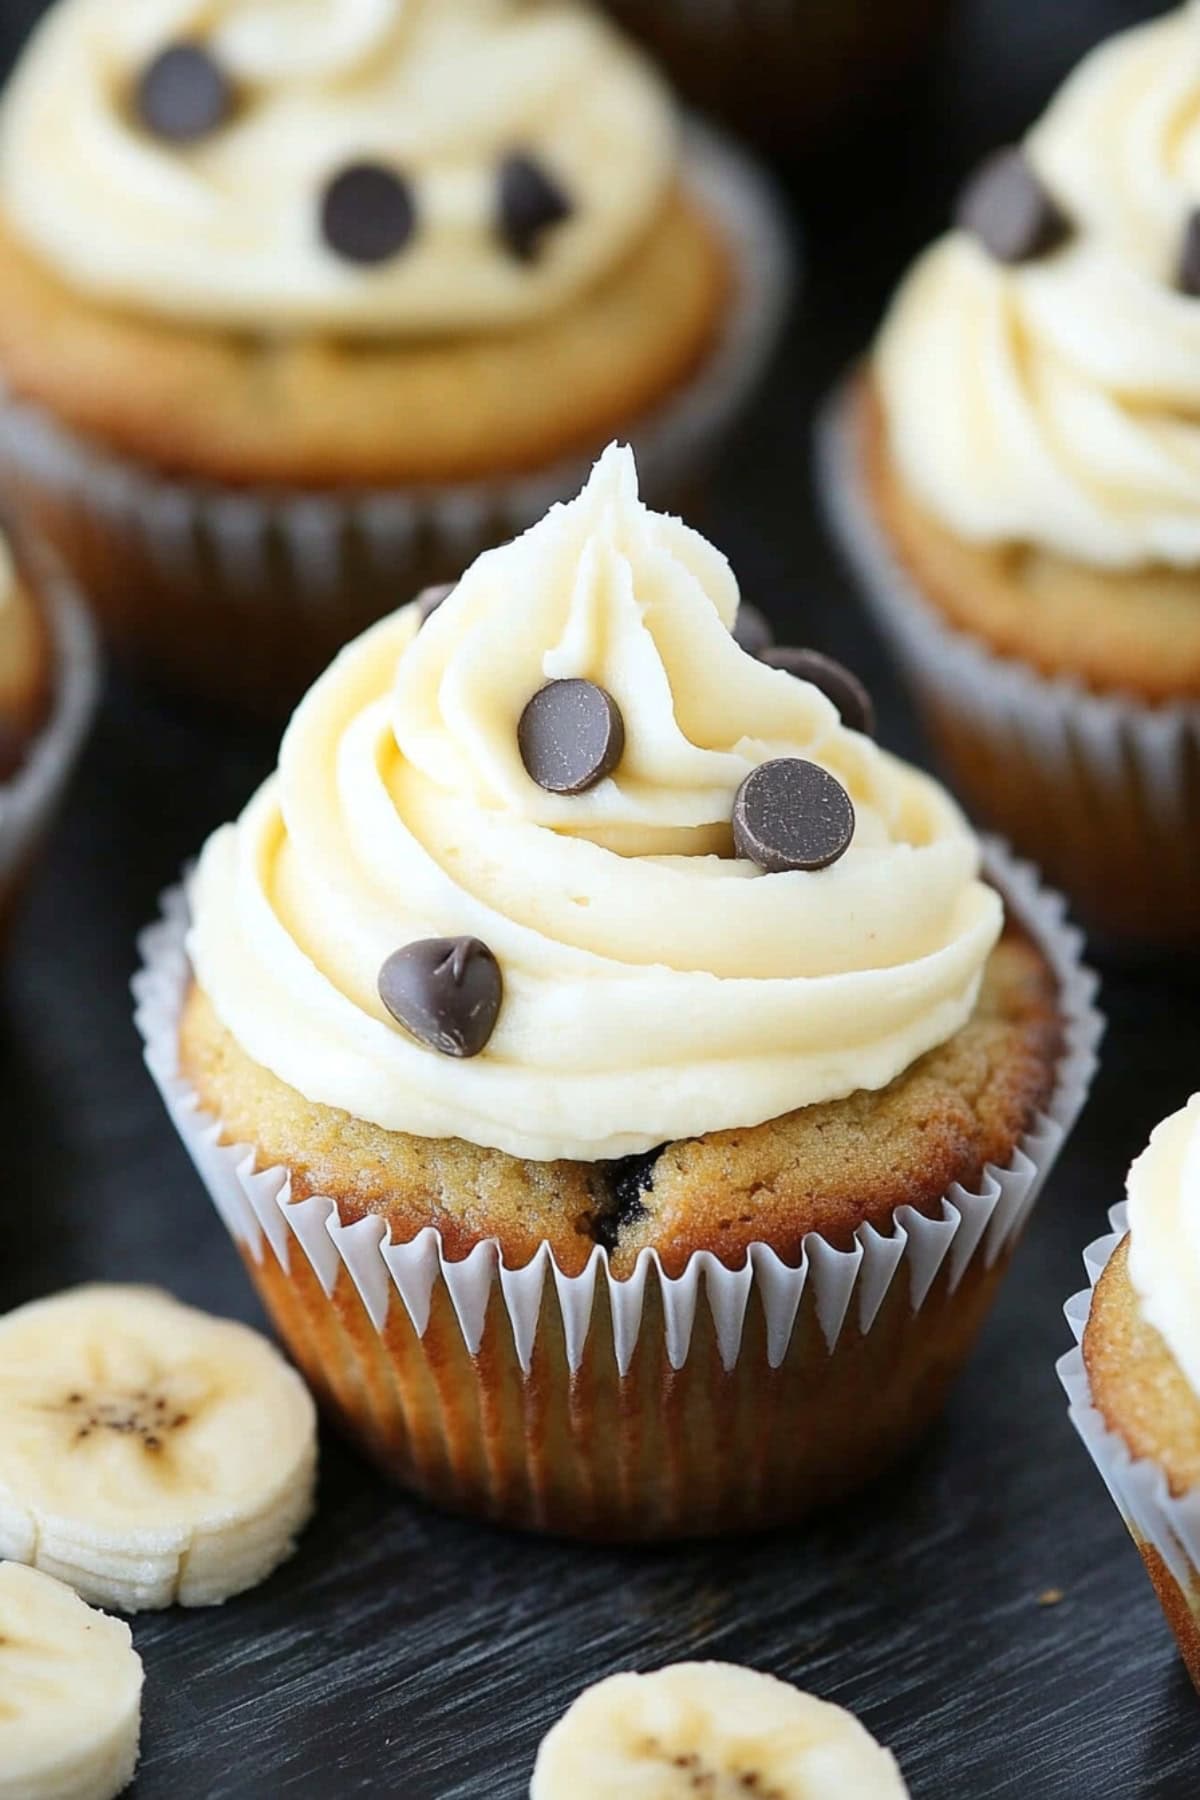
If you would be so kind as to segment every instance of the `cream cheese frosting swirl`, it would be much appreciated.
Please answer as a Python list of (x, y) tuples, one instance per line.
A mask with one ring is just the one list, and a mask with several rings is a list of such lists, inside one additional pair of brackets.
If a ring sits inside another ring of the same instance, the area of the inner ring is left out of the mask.
[[(103, 301), (216, 328), (398, 335), (503, 329), (548, 315), (617, 264), (651, 225), (677, 166), (676, 125), (669, 97), (646, 63), (596, 14), (565, 0), (530, 7), (513, 0), (59, 0), (32, 38), (0, 108), (0, 204), (12, 226), (70, 285)], [(367, 159), (399, 170), (414, 194), (418, 225), (403, 253), (369, 270), (340, 259), (324, 244), (318, 227), (321, 193), (338, 170)], [(140, 73), (167, 46), (182, 42), (202, 43), (236, 84), (240, 102), (228, 123), (192, 145), (162, 141), (139, 124), (131, 99)], [(572, 211), (531, 261), (507, 253), (495, 229), (497, 171), (503, 157), (532, 154), (570, 198)]]
[(960, 230), (942, 238), (917, 262), (894, 300), (876, 348), (874, 364), (896, 465), (916, 496), (956, 535), (979, 544), (1028, 543), (1101, 568), (1200, 564), (1200, 299), (1177, 289), (1186, 222), (1200, 202), (1200, 8), (1191, 5), (1106, 42), (1082, 62), (1026, 141), (1026, 154), (1073, 228), (1066, 245), (1044, 258), (1006, 267)]
[(1146, 1318), (1159, 1332), (1195, 1393), (1200, 1397), (1200, 1094), (1156, 1128), (1146, 1151), (1133, 1164), (1128, 1181), (1130, 1242), (1129, 1275)]
[[(978, 879), (979, 845), (938, 785), (846, 729), (818, 689), (744, 655), (731, 636), (739, 595), (727, 561), (694, 531), (641, 505), (631, 452), (611, 447), (580, 496), (510, 544), (482, 555), (423, 628), (410, 605), (349, 646), (300, 706), (284, 738), (279, 767), (239, 820), (208, 842), (194, 884), (191, 953), (198, 982), (244, 1051), (305, 1096), (392, 1130), (466, 1139), (533, 1159), (614, 1157), (725, 1126), (750, 1126), (800, 1106), (883, 1085), (966, 1021), (1002, 921), (999, 897)], [(390, 1021), (375, 990), (381, 964), (408, 941), (465, 935), (485, 941), (503, 969), (505, 1001), (485, 1054), (461, 1063), (424, 1048)], [(766, 874), (731, 853), (733, 796), (754, 766), (779, 755), (802, 755), (831, 771), (851, 794), (858, 818), (850, 850), (828, 870)], [(627, 747), (617, 771), (580, 796), (552, 795), (530, 780), (517, 747), (517, 724), (527, 700), (550, 678), (584, 677), (605, 686), (623, 712)]]

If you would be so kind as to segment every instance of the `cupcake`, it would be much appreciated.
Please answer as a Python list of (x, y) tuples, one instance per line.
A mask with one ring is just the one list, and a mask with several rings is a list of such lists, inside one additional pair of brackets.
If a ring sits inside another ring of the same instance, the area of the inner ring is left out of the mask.
[(1200, 827), (1200, 376), (1200, 12), (1191, 6), (1105, 42), (1075, 72), (1021, 148), (998, 152), (965, 187), (954, 229), (926, 252), (903, 281), (864, 369), (835, 405), (825, 437), (825, 490), (833, 522), (910, 679), (934, 741), (971, 810), (1035, 858), (1099, 933), (1131, 943), (1186, 947), (1200, 945), (1200, 862), (1192, 852)]
[(737, 586), (728, 564), (699, 534), (640, 502), (632, 454), (612, 446), (577, 499), (474, 564), (436, 611), (407, 606), (344, 651), (294, 715), (274, 778), (205, 848), (193, 881), (146, 938), (136, 997), (151, 1070), (279, 1328), (319, 1396), (386, 1470), (436, 1500), (525, 1526), (621, 1538), (679, 1535), (788, 1520), (867, 1479), (920, 1435), (967, 1352), (1037, 1190), (1082, 1100), (1097, 1028), (1076, 939), (1028, 872), (997, 851), (985, 881), (977, 841), (943, 790), (845, 725), (826, 691), (736, 645)]
[(785, 230), (760, 179), (733, 150), (681, 125), (668, 90), (607, 21), (572, 0), (390, 0), (309, 6), (301, 33), (271, 1), (58, 0), (31, 39), (0, 105), (0, 458), (18, 498), (76, 572), (116, 642), (206, 694), (268, 703), (296, 697), (348, 637), (573, 492), (591, 457), (617, 428), (640, 444), (654, 489), (671, 494), (697, 477), (771, 347), (786, 282)]
[(838, 5), (815, 5), (799, 0), (608, 0), (608, 9), (662, 61), (689, 100), (780, 152), (809, 149), (907, 76), (948, 12), (947, 0), (840, 0)]
[(1197, 1253), (1196, 1214), (1200, 1199), (1200, 1097), (1157, 1127), (1148, 1147), (1129, 1172), (1127, 1202), (1112, 1211), (1113, 1234), (1092, 1244), (1084, 1257), (1092, 1287), (1071, 1300), (1066, 1313), (1081, 1347), (1061, 1360), (1058, 1371), (1071, 1401), (1071, 1415), (1138, 1547), (1194, 1683), (1200, 1690), (1200, 1257)]
[(4, 929), (43, 835), (58, 804), (95, 706), (99, 667), (88, 617), (70, 586), (43, 551), (0, 532), (0, 930)]

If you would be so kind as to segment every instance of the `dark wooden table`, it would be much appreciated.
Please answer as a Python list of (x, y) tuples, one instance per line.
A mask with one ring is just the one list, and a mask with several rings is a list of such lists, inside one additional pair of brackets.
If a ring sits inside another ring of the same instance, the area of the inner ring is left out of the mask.
[[(1060, 1308), (1082, 1279), (1080, 1253), (1120, 1194), (1124, 1169), (1159, 1116), (1181, 1103), (1200, 1077), (1200, 985), (1188, 970), (1106, 968), (1111, 1035), (1093, 1104), (1043, 1201), (976, 1356), (937, 1435), (909, 1468), (851, 1509), (785, 1537), (648, 1553), (613, 1553), (520, 1539), (449, 1519), (388, 1489), (337, 1441), (326, 1442), (320, 1513), (294, 1562), (262, 1589), (215, 1612), (141, 1617), (134, 1628), (148, 1673), (140, 1800), (264, 1800), (368, 1794), (419, 1800), (515, 1800), (525, 1792), (538, 1738), (583, 1684), (612, 1671), (683, 1657), (727, 1657), (777, 1672), (855, 1710), (898, 1754), (917, 1800), (1182, 1800), (1200, 1791), (1200, 1715), (1134, 1550), (1068, 1422), (1053, 1363), (1070, 1341)], [(185, 1300), (253, 1321), (257, 1308), (233, 1250), (174, 1137), (141, 1065), (126, 993), (135, 936), (165, 885), (214, 824), (234, 814), (273, 759), (273, 734), (179, 707), (115, 679), (66, 819), (38, 879), (3, 976), (0, 1100), (0, 1309), (87, 1278), (168, 1282)], [(1102, 0), (971, 0), (927, 72), (857, 146), (837, 148), (788, 181), (809, 230), (810, 284), (776, 380), (724, 463), (706, 525), (783, 629), (854, 660), (874, 681), (891, 743), (919, 748), (893, 682), (816, 527), (807, 473), (813, 407), (840, 366), (863, 342), (902, 259), (937, 227), (958, 178), (981, 148), (1018, 131), (1087, 42), (1148, 7)], [(4, 0), (0, 28), (10, 50), (36, 5)]]

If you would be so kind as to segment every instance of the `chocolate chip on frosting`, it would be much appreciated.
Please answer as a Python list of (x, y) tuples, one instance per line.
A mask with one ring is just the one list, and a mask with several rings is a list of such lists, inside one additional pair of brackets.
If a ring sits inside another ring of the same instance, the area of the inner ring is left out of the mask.
[(143, 126), (157, 137), (176, 143), (190, 143), (206, 137), (221, 127), (233, 114), (236, 96), (232, 81), (209, 51), (198, 43), (180, 42), (163, 49), (143, 70), (136, 88), (136, 109)]
[(799, 758), (779, 758), (759, 765), (742, 783), (735, 798), (732, 822), (736, 854), (756, 863), (763, 871), (819, 870), (838, 860), (849, 849), (855, 826), (855, 812), (849, 795), (835, 777), (815, 763)]
[(500, 165), (497, 186), (497, 223), (500, 236), (515, 257), (522, 261), (534, 261), (540, 252), (545, 233), (571, 216), (573, 207), (569, 196), (535, 159), (526, 153), (516, 152), (506, 157)]
[(440, 607), (454, 590), (456, 583), (448, 583), (428, 586), (417, 595), (416, 602), (420, 623), (424, 624)]
[(1009, 147), (989, 156), (962, 189), (954, 219), (959, 228), (976, 236), (995, 259), (1012, 264), (1034, 259), (1057, 247), (1070, 234), (1070, 222), (1044, 185), (1021, 148)]
[(774, 642), (774, 634), (771, 626), (765, 615), (751, 603), (743, 601), (739, 606), (732, 633), (735, 641), (743, 651), (752, 656), (761, 658)]
[(838, 710), (844, 727), (872, 737), (875, 731), (875, 710), (868, 691), (856, 675), (834, 659), (812, 649), (796, 647), (769, 647), (760, 653), (761, 660), (817, 687)]
[(384, 962), (378, 977), (378, 994), (391, 1016), (419, 1041), (444, 1055), (461, 1058), (475, 1057), (485, 1048), (494, 1031), (503, 996), (503, 980), (497, 960), (486, 944), (472, 937), (424, 939), (398, 949)]
[(346, 167), (331, 179), (321, 199), (321, 229), (327, 245), (342, 259), (364, 265), (375, 265), (388, 261), (403, 250), (412, 236), (417, 222), (416, 206), (408, 183), (397, 171), (379, 163), (361, 162)]
[(575, 678), (551, 681), (535, 693), (524, 709), (518, 725), (518, 743), (523, 763), (532, 780), (548, 792), (567, 795), (582, 793), (612, 773), (621, 760), (625, 744), (624, 722), (618, 704), (604, 688), (588, 680)]
[(1200, 297), (1200, 208), (1190, 212), (1185, 227), (1178, 271), (1178, 287), (1184, 293), (1194, 297)]

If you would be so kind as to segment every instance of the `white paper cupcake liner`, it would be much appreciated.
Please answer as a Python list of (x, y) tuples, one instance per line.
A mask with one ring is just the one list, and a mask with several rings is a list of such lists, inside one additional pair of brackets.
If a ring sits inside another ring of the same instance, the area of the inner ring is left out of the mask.
[(1137, 1540), (1154, 1548), (1185, 1595), (1191, 1593), (1200, 1564), (1200, 1491), (1173, 1497), (1162, 1467), (1149, 1459), (1134, 1459), (1121, 1436), (1110, 1429), (1094, 1404), (1082, 1348), (1095, 1289), (1113, 1254), (1128, 1231), (1128, 1205), (1123, 1201), (1109, 1211), (1110, 1233), (1093, 1241), (1083, 1254), (1090, 1287), (1074, 1295), (1063, 1309), (1078, 1346), (1060, 1358), (1056, 1369), (1068, 1396), (1070, 1417), (1129, 1530)]
[(435, 1284), (445, 1283), (468, 1351), (477, 1353), (492, 1292), (498, 1283), (523, 1371), (530, 1366), (547, 1276), (554, 1285), (570, 1370), (580, 1368), (599, 1283), (607, 1290), (618, 1371), (627, 1374), (639, 1339), (647, 1281), (661, 1290), (667, 1357), (676, 1371), (687, 1362), (702, 1279), (724, 1368), (737, 1364), (751, 1292), (757, 1288), (765, 1319), (769, 1365), (781, 1366), (806, 1289), (831, 1354), (850, 1315), (868, 1332), (893, 1281), (907, 1281), (911, 1309), (917, 1313), (945, 1264), (952, 1292), (975, 1257), (990, 1267), (1016, 1239), (1087, 1097), (1104, 1024), (1095, 1004), (1097, 979), (1081, 961), (1082, 936), (1064, 921), (1064, 903), (998, 842), (988, 845), (988, 871), (1056, 971), (1065, 1042), (1052, 1098), (1005, 1168), (988, 1167), (978, 1193), (954, 1185), (934, 1218), (901, 1206), (889, 1235), (862, 1226), (852, 1250), (841, 1252), (815, 1233), (807, 1235), (798, 1267), (788, 1266), (766, 1242), (751, 1245), (744, 1268), (731, 1271), (709, 1252), (694, 1253), (680, 1276), (668, 1276), (654, 1250), (643, 1250), (629, 1278), (614, 1277), (606, 1250), (597, 1246), (581, 1275), (564, 1276), (545, 1243), (524, 1268), (508, 1268), (495, 1240), (483, 1241), (457, 1263), (446, 1258), (439, 1232), (428, 1227), (408, 1243), (394, 1243), (384, 1221), (373, 1216), (344, 1226), (332, 1199), (312, 1197), (293, 1203), (286, 1169), (258, 1169), (254, 1145), (229, 1143), (221, 1122), (203, 1111), (198, 1096), (179, 1071), (178, 1042), (182, 1009), (192, 977), (185, 946), (189, 915), (184, 887), (164, 895), (162, 917), (141, 936), (142, 967), (134, 980), (136, 1015), (147, 1064), (176, 1127), (228, 1230), (256, 1261), (272, 1255), (286, 1271), (293, 1254), (306, 1257), (327, 1296), (344, 1272), (356, 1287), (376, 1332), (383, 1333), (391, 1306), (403, 1305), (419, 1337), (426, 1332)]
[(32, 744), (23, 764), (9, 781), (0, 785), (0, 903), (20, 881), (59, 803), (95, 711), (100, 685), (100, 666), (94, 628), (72, 584), (46, 551), (27, 547), (24, 553), (50, 626), (54, 664), (54, 691), (50, 717)]
[[(816, 432), (818, 494), (829, 527), (879, 628), (926, 709), (945, 726), (973, 743), (991, 766), (1027, 772), (1047, 791), (1046, 812), (1097, 823), (1137, 812), (1143, 866), (1149, 876), (1177, 868), (1200, 827), (1195, 777), (1200, 761), (1200, 703), (1153, 707), (1128, 696), (1093, 694), (1071, 678), (1046, 676), (955, 628), (924, 596), (900, 562), (876, 520), (863, 481), (855, 410), (858, 376), (851, 375), (826, 402)], [(1016, 847), (1041, 853), (1047, 872), (1071, 893), (1078, 878), (1072, 867), (1074, 846), (1061, 833), (1062, 865), (1055, 867), (1047, 841)], [(1075, 897), (1108, 926), (1095, 872)], [(967, 799), (974, 799), (972, 778), (957, 768)], [(1182, 910), (1187, 903), (1168, 891), (1164, 904)], [(1055, 836), (1052, 822), (1046, 829), (1050, 846)], [(1195, 887), (1185, 874), (1190, 901)]]
[[(60, 425), (47, 411), (0, 390), (0, 463), (107, 531), (116, 531), (135, 557), (168, 584), (203, 584), (226, 618), (241, 605), (252, 618), (266, 606), (265, 591), (292, 609), (299, 625), (343, 606), (348, 564), (361, 584), (393, 582), (392, 605), (411, 596), (409, 569), (438, 562), (447, 570), (461, 570), (483, 549), (528, 527), (553, 503), (574, 496), (586, 477), (592, 455), (581, 453), (525, 476), (460, 484), (345, 493), (251, 492), (160, 476), (132, 460), (107, 452)], [(732, 251), (738, 277), (724, 328), (710, 356), (684, 389), (629, 425), (645, 496), (677, 495), (704, 467), (753, 390), (778, 342), (793, 286), (792, 229), (769, 178), (732, 143), (696, 122), (685, 133), (685, 182), (717, 221)]]

